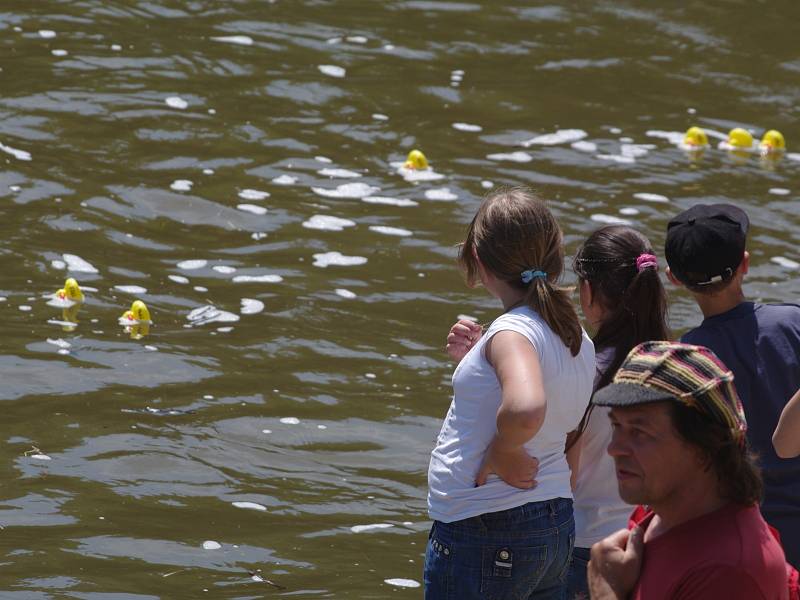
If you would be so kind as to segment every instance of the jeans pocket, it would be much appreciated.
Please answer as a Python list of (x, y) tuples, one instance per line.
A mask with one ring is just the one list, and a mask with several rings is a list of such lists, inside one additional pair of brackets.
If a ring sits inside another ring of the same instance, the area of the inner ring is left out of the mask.
[(426, 600), (443, 600), (451, 597), (453, 588), (453, 568), (451, 558), (452, 553), (449, 545), (436, 537), (435, 524), (431, 529), (425, 555), (424, 574), (424, 596)]
[(527, 598), (531, 592), (542, 578), (547, 568), (548, 554), (548, 546), (520, 546), (513, 544), (502, 546), (484, 547), (482, 555), (481, 588), (481, 593), (483, 597), (488, 599), (497, 598), (509, 599), (514, 598)]

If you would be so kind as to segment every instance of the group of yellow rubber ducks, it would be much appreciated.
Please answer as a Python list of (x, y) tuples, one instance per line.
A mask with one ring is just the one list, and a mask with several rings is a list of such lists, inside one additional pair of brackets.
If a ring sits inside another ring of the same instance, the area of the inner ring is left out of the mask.
[[(746, 129), (737, 127), (731, 130), (724, 145), (728, 150), (741, 156), (745, 156), (757, 150), (762, 156), (776, 158), (785, 152), (786, 146), (783, 134), (775, 129), (768, 130), (763, 136), (757, 148), (755, 147), (753, 135)], [(690, 151), (699, 152), (709, 147), (708, 136), (702, 128), (697, 126), (692, 126), (687, 131), (684, 138), (684, 147)], [(412, 170), (424, 170), (429, 168), (428, 160), (420, 150), (414, 149), (408, 155), (403, 167)]]
[[(785, 139), (782, 133), (774, 129), (766, 131), (756, 149), (752, 134), (746, 129), (737, 127), (731, 130), (725, 143), (726, 148), (734, 152), (750, 153), (756, 150), (763, 156), (775, 157), (781, 155), (786, 149)], [(684, 145), (691, 150), (701, 150), (709, 147), (708, 136), (701, 127), (693, 126), (688, 129), (684, 138)]]
[[(132, 304), (130, 309), (119, 318), (120, 325), (124, 326), (126, 333), (129, 333), (132, 339), (141, 339), (149, 333), (149, 328), (152, 323), (149, 310), (142, 300), (136, 300)], [(62, 317), (65, 322), (77, 324), (77, 314), (85, 298), (83, 292), (75, 278), (68, 278), (65, 282), (63, 287), (55, 293), (54, 298), (70, 304), (62, 308)], [(65, 325), (65, 330), (72, 331), (74, 326)]]

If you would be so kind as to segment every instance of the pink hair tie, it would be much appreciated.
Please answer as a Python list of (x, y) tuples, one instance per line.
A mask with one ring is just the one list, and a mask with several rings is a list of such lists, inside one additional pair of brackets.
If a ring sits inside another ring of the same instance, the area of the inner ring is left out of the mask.
[(656, 255), (643, 253), (637, 257), (636, 264), (637, 272), (641, 272), (643, 270), (647, 268), (653, 268), (657, 270), (658, 266), (657, 256)]

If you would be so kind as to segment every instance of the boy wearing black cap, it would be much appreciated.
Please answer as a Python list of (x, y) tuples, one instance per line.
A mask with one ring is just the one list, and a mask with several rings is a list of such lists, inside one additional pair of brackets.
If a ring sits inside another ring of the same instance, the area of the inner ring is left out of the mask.
[(713, 350), (735, 375), (735, 385), (742, 402), (749, 426), (747, 439), (759, 456), (764, 475), (765, 493), (762, 511), (767, 521), (779, 530), (788, 561), (800, 565), (800, 459), (781, 460), (775, 453), (771, 439), (784, 405), (800, 386), (800, 306), (793, 304), (763, 304), (746, 301), (742, 288), (743, 279), (749, 268), (749, 255), (745, 248), (749, 219), (744, 211), (730, 204), (695, 205), (669, 221), (665, 249), (668, 276), (673, 283), (686, 287), (692, 294), (704, 315), (701, 325), (685, 334), (680, 341), (705, 346)]

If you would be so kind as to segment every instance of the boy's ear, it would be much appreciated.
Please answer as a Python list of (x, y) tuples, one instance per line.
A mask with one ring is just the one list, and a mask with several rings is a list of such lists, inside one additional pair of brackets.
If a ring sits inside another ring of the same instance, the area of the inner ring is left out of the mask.
[(671, 283), (679, 287), (684, 287), (684, 286), (673, 274), (670, 268), (667, 265), (666, 269), (666, 273), (667, 277)]
[(740, 264), (739, 269), (741, 269), (743, 275), (748, 273), (749, 267), (749, 252), (745, 251), (742, 260)]

